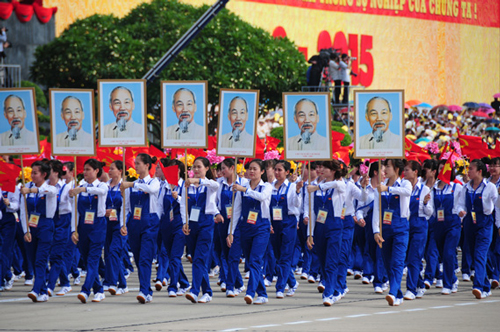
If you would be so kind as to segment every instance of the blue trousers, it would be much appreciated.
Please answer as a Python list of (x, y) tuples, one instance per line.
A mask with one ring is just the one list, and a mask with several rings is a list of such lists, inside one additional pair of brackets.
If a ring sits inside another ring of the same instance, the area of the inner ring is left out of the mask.
[(490, 275), (491, 279), (498, 281), (500, 276), (500, 242), (499, 229), (494, 225), (492, 241), (490, 248), (488, 257), (490, 269)]
[(259, 296), (267, 297), (266, 288), (264, 284), (263, 271), (263, 262), (265, 253), (269, 243), (270, 231), (269, 227), (254, 227), (245, 225), (240, 228), (241, 243), (241, 247), (246, 259), (250, 273), (250, 277), (248, 281), (246, 295), (253, 297), (257, 294)]
[(299, 222), (299, 228), (297, 231), (296, 250), (295, 254), (297, 255), (294, 259), (292, 263), (292, 267), (298, 265), (300, 260), (300, 256), (302, 256), (302, 273), (309, 273), (312, 257), (311, 250), (308, 249), (307, 244), (307, 228), (308, 226), (304, 224), (301, 217), (301, 219)]
[(89, 295), (92, 289), (95, 294), (103, 291), (103, 288), (99, 278), (99, 261), (101, 257), (102, 251), (104, 245), (106, 233), (106, 219), (103, 217), (96, 217), (93, 224), (85, 224), (80, 221), (78, 228), (79, 237), (78, 248), (80, 252), (82, 260), (86, 263), (87, 274), (81, 291)]
[(32, 240), (26, 246), (27, 255), (34, 264), (35, 279), (32, 291), (38, 294), (47, 294), (47, 287), (46, 283), (47, 277), (47, 266), (53, 239), (54, 227), (54, 223), (52, 219), (44, 218), (40, 218), (38, 225), (36, 228), (31, 227), (30, 229)]
[(440, 261), (439, 252), (437, 248), (434, 231), (436, 222), (429, 223), (428, 237), (427, 244), (424, 256), (426, 261), (425, 276), (425, 280), (430, 282), (432, 284), (434, 278), (442, 279), (441, 271), (440, 273), (439, 268), (439, 263)]
[(407, 259), (407, 266), (408, 270), (406, 279), (407, 285), (407, 289), (416, 295), (417, 293), (417, 288), (424, 288), (424, 281), (420, 274), (422, 263), (422, 259), (424, 255), (425, 245), (427, 241), (428, 227), (428, 221), (424, 218), (416, 217), (410, 219), (410, 225), (408, 246)]
[(181, 283), (181, 287), (183, 286), (181, 280), (181, 274), (183, 274), (182, 263), (181, 261), (185, 244), (185, 236), (182, 231), (182, 222), (171, 222), (168, 220), (162, 220), (160, 227), (160, 231), (163, 244), (167, 254), (168, 264), (167, 272), (170, 277), (170, 283), (167, 291), (178, 291), (177, 282)]
[(216, 223), (214, 226), (213, 250), (218, 262), (219, 268), (219, 277), (220, 281), (226, 283), (228, 268), (226, 252), (224, 249), (225, 244), (227, 235), (227, 226), (229, 223), (228, 221), (224, 223)]
[(352, 242), (351, 257), (349, 267), (357, 271), (361, 271), (365, 272), (364, 269), (365, 247), (366, 242), (365, 229), (359, 225), (355, 224), (354, 228), (353, 243)]
[(289, 217), (282, 221), (276, 221), (272, 222), (274, 233), (270, 235), (270, 238), (274, 253), (277, 261), (276, 268), (278, 279), (276, 283), (276, 292), (284, 292), (287, 282), (291, 287), (295, 286), (296, 282), (292, 268), (292, 261), (297, 231), (297, 222), (295, 216), (287, 216)]
[[(33, 279), (34, 274), (33, 267), (33, 263), (30, 258), (27, 254), (26, 247), (27, 244), (24, 240), (24, 232), (21, 223), (16, 223), (15, 240), (16, 247), (14, 244), (15, 252), (12, 261), (12, 265), (14, 269), (14, 274), (19, 275), (24, 269), (25, 275), (25, 280), (29, 280)], [(5, 278), (9, 281), (12, 277), (12, 273), (10, 269), (8, 269)]]
[(15, 238), (16, 228), (16, 223), (15, 218), (11, 213), (4, 215), (0, 222), (0, 242), (2, 242), (0, 245), (0, 286), (3, 285), (4, 279), (10, 280), (11, 276), (8, 275), (12, 264), (13, 258), (13, 251)]
[(212, 290), (210, 286), (208, 273), (211, 261), (211, 252), (214, 228), (214, 219), (213, 215), (202, 215), (198, 222), (190, 222), (189, 225), (191, 230), (189, 235), (190, 241), (187, 243), (191, 245), (189, 250), (192, 254), (193, 261), (192, 270), (192, 282), (191, 293), (198, 295), (201, 287), (203, 294), (208, 294), (212, 297)]
[(272, 281), (274, 276), (276, 275), (276, 260), (273, 248), (272, 243), (269, 241), (265, 252), (263, 265), (263, 269), (265, 276), (265, 277), (268, 281)]
[(50, 257), (50, 270), (48, 279), (48, 283), (47, 287), (52, 290), (54, 290), (58, 278), (61, 273), (67, 276), (67, 271), (64, 258), (65, 249), (67, 244), (67, 242), (70, 237), (71, 217), (71, 213), (58, 216), (57, 214), (54, 218), (54, 238), (51, 250)]
[(352, 216), (345, 216), (343, 221), (342, 240), (340, 255), (337, 274), (337, 285), (335, 289), (339, 292), (343, 292), (347, 287), (346, 276), (347, 278), (347, 270), (349, 267), (349, 262), (351, 254), (354, 232), (354, 220)]
[(228, 269), (226, 275), (226, 289), (234, 291), (235, 288), (240, 288), (244, 285), (243, 280), (241, 274), (239, 270), (239, 262), (242, 254), (241, 241), (240, 231), (238, 225), (233, 235), (233, 242), (230, 248), (227, 245), (226, 239), (224, 237), (224, 243), (223, 250), (226, 250), (226, 253)]
[(364, 276), (369, 278), (372, 276), (374, 277), (373, 284), (374, 288), (377, 287), (381, 287), (388, 279), (388, 275), (385, 267), (381, 248), (377, 244), (375, 241), (373, 231), (372, 225), (371, 221), (366, 220), (365, 231), (365, 236), (366, 240), (364, 256), (363, 271)]
[(334, 228), (328, 219), (326, 224), (316, 223), (314, 233), (315, 251), (318, 257), (321, 269), (321, 278), (325, 287), (323, 294), (323, 297), (328, 297), (333, 295), (335, 291), (340, 291), (336, 289), (337, 283), (337, 277), (340, 259), (340, 255), (342, 243), (342, 228)]
[(408, 226), (404, 227), (393, 229), (384, 226), (382, 234), (385, 241), (382, 247), (382, 255), (386, 271), (387, 271), (390, 284), (390, 289), (389, 293), (397, 298), (403, 298), (403, 294), (401, 290), (401, 282), (403, 273), (404, 265), (408, 244), (409, 233)]
[(448, 222), (447, 220), (443, 222), (437, 222), (434, 231), (434, 235), (438, 251), (443, 261), (443, 287), (446, 288), (451, 289), (453, 284), (456, 282), (457, 278), (455, 274), (456, 248), (460, 239), (461, 223), (459, 217), (454, 215), (454, 222)]
[(464, 227), (465, 241), (468, 243), (475, 271), (475, 277), (473, 283), (473, 288), (486, 292), (490, 291), (490, 284), (486, 272), (486, 265), (488, 249), (492, 241), (493, 225), (493, 217), (491, 216), (485, 216), (485, 220), (475, 224), (468, 218), (464, 219)]
[(121, 227), (119, 221), (111, 221), (107, 220), (107, 226), (106, 237), (104, 246), (105, 268), (105, 278), (104, 285), (109, 286), (118, 286), (121, 288), (127, 288), (127, 283), (124, 274), (123, 260), (122, 257), (126, 238), (120, 234)]
[(145, 295), (152, 295), (151, 284), (152, 262), (156, 250), (159, 227), (159, 219), (156, 213), (152, 213), (138, 221), (130, 217), (127, 224), (130, 247), (131, 248), (138, 271), (138, 275), (140, 284), (140, 291)]

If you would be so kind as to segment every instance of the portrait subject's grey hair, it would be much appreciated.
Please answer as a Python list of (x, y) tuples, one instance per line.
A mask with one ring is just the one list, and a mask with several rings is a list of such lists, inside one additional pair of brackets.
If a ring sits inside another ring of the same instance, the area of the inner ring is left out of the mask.
[(196, 98), (194, 93), (190, 89), (184, 88), (180, 88), (173, 94), (172, 99), (172, 105), (175, 106), (175, 97), (179, 92), (184, 91), (188, 92), (192, 95), (194, 104), (196, 104)]
[(296, 115), (297, 111), (297, 107), (300, 103), (304, 102), (308, 102), (312, 103), (315, 109), (317, 115), (318, 113), (318, 108), (316, 103), (310, 99), (306, 98), (302, 98), (295, 104), (294, 109), (294, 116)]
[(121, 89), (121, 90), (125, 90), (129, 92), (130, 95), (133, 103), (134, 99), (134, 96), (132, 92), (129, 88), (122, 86), (117, 86), (111, 91), (109, 99), (109, 103), (112, 104), (112, 96), (114, 92)]
[(246, 111), (248, 114), (248, 105), (246, 100), (240, 96), (238, 96), (234, 97), (230, 102), (229, 105), (230, 105), (236, 100), (240, 100), (244, 102)]
[(11, 94), (7, 96), (4, 101), (4, 112), (6, 112), (6, 105), (7, 101), (11, 98), (17, 98), (21, 103), (23, 110), (25, 110), (25, 106), (24, 102), (19, 96), (12, 94)]
[(368, 111), (368, 106), (372, 101), (377, 100), (381, 100), (387, 103), (389, 110), (392, 114), (392, 108), (390, 102), (386, 99), (385, 98), (378, 96), (374, 96), (376, 97), (373, 97), (366, 103), (365, 114), (367, 114), (369, 110)]
[(63, 104), (68, 100), (72, 99), (78, 101), (80, 105), (82, 111), (83, 113), (83, 105), (80, 99), (74, 96), (68, 96), (66, 97), (65, 97), (61, 103), (61, 112), (62, 114), (64, 110), (63, 108)]

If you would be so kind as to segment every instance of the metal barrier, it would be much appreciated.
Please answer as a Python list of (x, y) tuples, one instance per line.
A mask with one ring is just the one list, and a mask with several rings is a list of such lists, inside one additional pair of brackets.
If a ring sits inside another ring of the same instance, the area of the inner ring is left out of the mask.
[(0, 64), (0, 87), (4, 88), (21, 87), (21, 65), (14, 65)]

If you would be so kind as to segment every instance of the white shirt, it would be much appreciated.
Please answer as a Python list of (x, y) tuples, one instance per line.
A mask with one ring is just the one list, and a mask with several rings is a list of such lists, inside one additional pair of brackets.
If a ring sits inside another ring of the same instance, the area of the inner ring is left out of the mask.
[[(498, 192), (496, 187), (493, 183), (486, 181), (488, 180), (483, 179), (482, 183), (477, 187), (476, 191), (476, 195), (481, 194), (482, 205), (483, 207), (483, 211), (485, 215), (491, 215), (495, 207), (498, 197)], [(475, 191), (472, 187), (471, 181), (469, 181), (464, 187), (461, 194), (460, 205), (463, 211), (468, 212), (466, 202), (471, 199), (469, 195)]]
[(366, 134), (360, 137), (359, 148), (362, 149), (396, 149), (402, 147), (401, 139), (400, 135), (397, 135), (388, 130), (383, 134), (382, 142), (376, 142), (375, 138), (373, 137), (373, 133)]
[(220, 147), (223, 148), (232, 148), (251, 149), (255, 140), (253, 136), (249, 134), (245, 131), (243, 131), (240, 135), (239, 140), (235, 141), (234, 137), (232, 132), (230, 132), (221, 136), (220, 141)]
[(346, 185), (345, 206), (346, 209), (345, 214), (347, 216), (352, 216), (355, 214), (354, 203), (355, 200), (361, 200), (363, 195), (361, 189), (356, 185), (352, 179), (348, 179), (350, 180), (345, 180)]
[(326, 138), (320, 135), (316, 131), (311, 135), (309, 144), (304, 144), (302, 138), (301, 134), (291, 137), (289, 141), (289, 150), (294, 151), (315, 151), (319, 150), (322, 151), (328, 146), (328, 142)]
[[(430, 199), (427, 204), (424, 204), (425, 196), (430, 193), (430, 188), (425, 185), (425, 184), (417, 182), (417, 183), (413, 189), (411, 196), (411, 197), (416, 196), (417, 196), (421, 188), (423, 190), (420, 192), (419, 201), (418, 216), (424, 218), (428, 219), (432, 216), (434, 211), (434, 206), (433, 201), (434, 200)], [(410, 214), (411, 216), (411, 212), (410, 210)]]
[[(378, 192), (377, 188), (372, 187), (371, 182), (370, 182), (363, 191), (363, 196), (364, 198), (358, 201), (358, 206), (356, 212), (356, 216), (358, 220), (365, 219), (367, 215), (370, 210), (373, 210), (373, 206), (375, 198), (373, 197), (377, 196), (378, 197)], [(378, 198), (377, 200), (378, 203)]]
[(329, 75), (331, 80), (334, 81), (338, 80), (342, 80), (342, 72), (341, 72), (339, 64), (332, 60), (330, 60), (329, 63)]
[(348, 66), (345, 62), (341, 60), (339, 63), (341, 74), (341, 78), (343, 82), (349, 82), (349, 84), (351, 80), (350, 75), (350, 70)]
[(104, 126), (103, 131), (103, 136), (101, 137), (108, 138), (143, 138), (144, 132), (144, 126), (137, 123), (132, 119), (126, 122), (125, 130), (121, 131), (118, 128), (116, 122), (111, 123)]
[(155, 214), (162, 213), (159, 211), (158, 196), (160, 188), (160, 182), (157, 178), (153, 178), (153, 180), (149, 174), (143, 178), (141, 183), (141, 179), (137, 179), (134, 183), (132, 187), (126, 190), (125, 201), (125, 209), (126, 213), (132, 213), (132, 208), (130, 202), (130, 192), (137, 192), (141, 191), (145, 193), (149, 194), (149, 213), (157, 213)]
[(242, 198), (243, 196), (252, 198), (260, 202), (260, 206), (261, 218), (270, 220), (270, 214), (269, 207), (271, 199), (273, 189), (271, 183), (265, 183), (261, 180), (255, 189), (250, 188), (250, 182), (241, 185), (247, 188), (246, 192), (237, 192), (235, 199), (235, 205), (233, 211), (233, 216), (234, 220), (232, 230), (229, 226), (228, 234), (233, 234), (239, 221), (241, 215), (242, 207)]
[(10, 205), (6, 208), (6, 212), (13, 213), (17, 212), (19, 210), (20, 206), (20, 187), (18, 184), (15, 188), (14, 192), (15, 193), (2, 191), (1, 187), (0, 190), (0, 196), (2, 200), (4, 198), (3, 194), (7, 192), (7, 197), (6, 197), (9, 201)]
[[(216, 198), (217, 196), (217, 206), (219, 213), (224, 207), (221, 206), (221, 198), (222, 190), (228, 186), (231, 191), (233, 186), (234, 182), (230, 185), (227, 183), (227, 179), (225, 177), (217, 178), (217, 182), (219, 183), (219, 189), (218, 187)], [(237, 178), (236, 183), (246, 187), (249, 181), (248, 179), (237, 176)], [(237, 195), (236, 191), (235, 196), (235, 200)]]
[[(73, 181), (72, 181), (68, 184), (66, 184), (65, 180), (60, 179), (55, 186), (59, 195), (59, 215), (63, 214), (72, 213), (74, 210), (74, 198), (70, 198), (69, 195), (69, 190), (73, 188)], [(63, 188), (64, 186), (64, 188), (61, 193), (61, 189)]]
[[(190, 185), (187, 192), (188, 196), (189, 194), (195, 195), (197, 190), (200, 193), (206, 192), (205, 215), (214, 215), (218, 214), (217, 203), (216, 201), (217, 191), (219, 187), (219, 182), (205, 178), (200, 180), (198, 189), (195, 185)], [(186, 199), (182, 199), (180, 203), (180, 210), (183, 224), (186, 224)], [(190, 213), (190, 211), (187, 212)]]
[(178, 124), (172, 125), (167, 128), (167, 140), (177, 140), (194, 139), (201, 140), (205, 139), (205, 129), (201, 126), (192, 121), (188, 126), (188, 132), (183, 133)]
[[(398, 178), (392, 186), (387, 189), (389, 190), (382, 193), (382, 199), (389, 199), (390, 196), (395, 195), (399, 195), (400, 207), (400, 218), (409, 218), (410, 211), (409, 206), (410, 202), (410, 198), (412, 191), (412, 184), (407, 180)], [(379, 225), (379, 200), (378, 195), (374, 195), (374, 204), (372, 224), (374, 234), (380, 232)], [(386, 186), (389, 180), (389, 178), (382, 182)]]
[(56, 147), (92, 147), (94, 143), (94, 139), (91, 134), (88, 133), (81, 129), (77, 133), (76, 140), (70, 140), (68, 132), (59, 133), (56, 137)]
[[(316, 196), (320, 197), (327, 194), (328, 190), (334, 189), (331, 195), (331, 200), (333, 208), (334, 213), (334, 217), (341, 217), (343, 208), (345, 203), (346, 184), (343, 179), (325, 182), (318, 184), (319, 189), (313, 194)], [(308, 209), (304, 213), (304, 218), (307, 217), (312, 224), (311, 226), (313, 233), (309, 234), (309, 226), (308, 229), (308, 235), (314, 235), (315, 221), (316, 223), (316, 216), (314, 210), (314, 202), (315, 200), (313, 195), (311, 202), (311, 217), (309, 218), (309, 213)]]
[(11, 129), (1, 134), (0, 135), (0, 146), (15, 146), (36, 145), (37, 141), (35, 135), (32, 131), (27, 130), (24, 126), (20, 131), (20, 138), (14, 138)]
[(302, 204), (302, 197), (301, 193), (297, 194), (296, 191), (296, 183), (290, 183), (288, 179), (285, 180), (277, 190), (276, 187), (277, 180), (274, 180), (272, 186), (273, 190), (271, 195), (281, 195), (285, 193), (288, 186), (289, 185), (287, 196), (288, 215), (294, 215), (298, 222), (300, 215), (300, 208)]
[[(86, 188), (86, 190), (78, 195), (78, 199), (90, 199), (87, 197), (98, 195), (97, 202), (97, 217), (104, 217), (106, 213), (106, 200), (108, 191), (108, 187), (105, 183), (101, 182), (97, 179), (91, 184), (86, 183), (88, 182), (83, 183), (81, 186)], [(71, 228), (72, 226), (72, 232), (76, 231), (75, 230), (75, 223), (72, 223)], [(79, 222), (79, 215), (77, 211), (77, 221), (77, 225)]]
[[(53, 218), (55, 214), (57, 206), (57, 194), (58, 192), (56, 187), (50, 185), (45, 181), (38, 189), (38, 194), (32, 193), (25, 196), (27, 197), (40, 199), (40, 197), (45, 197), (46, 211), (45, 217), (49, 219)], [(28, 232), (27, 231), (28, 216), (26, 216), (25, 200), (22, 198), (20, 206), (20, 211), (22, 223), (24, 233)], [(25, 186), (28, 188), (36, 188), (36, 186), (32, 181)]]
[[(457, 215), (464, 209), (460, 206), (461, 194), (463, 188), (462, 184), (454, 183), (449, 184), (451, 185), (446, 184), (442, 190), (439, 187), (440, 180), (437, 180), (431, 192), (431, 199), (434, 203), (435, 196), (436, 194), (443, 195), (448, 195), (453, 193), (453, 202), (454, 200), (453, 206), (452, 213)], [(438, 217), (437, 216), (437, 209), (442, 208), (439, 206), (435, 206), (434, 216)]]
[[(496, 228), (500, 228), (500, 195), (499, 195), (495, 204), (495, 225), (498, 227)], [(497, 189), (497, 193), (500, 186), (500, 179), (496, 182), (498, 183), (494, 183), (494, 184)], [(491, 178), (489, 178), (488, 181), (491, 182)]]
[(163, 204), (164, 200), (164, 196), (167, 194), (172, 195), (172, 191), (175, 191), (179, 194), (176, 201), (180, 204), (182, 199), (182, 195), (181, 195), (185, 188), (184, 187), (184, 180), (180, 178), (179, 177), (178, 184), (172, 189), (174, 190), (171, 189), (171, 185), (166, 181), (161, 181), (160, 184), (160, 188), (158, 200), (158, 214), (160, 219), (163, 214), (169, 213), (169, 211), (165, 211), (164, 208)]
[[(120, 191), (120, 188), (122, 183), (122, 179), (120, 179), (118, 184), (113, 187), (111, 187), (111, 181), (113, 180), (109, 180), (105, 183), (108, 187), (108, 194), (106, 195), (109, 195), (111, 191)], [(120, 227), (124, 225), (123, 215), (124, 207), (125, 209), (123, 198), (122, 200), (122, 204), (120, 208), (121, 208), (121, 213), (117, 216), (120, 223)], [(106, 199), (107, 201), (107, 196)]]

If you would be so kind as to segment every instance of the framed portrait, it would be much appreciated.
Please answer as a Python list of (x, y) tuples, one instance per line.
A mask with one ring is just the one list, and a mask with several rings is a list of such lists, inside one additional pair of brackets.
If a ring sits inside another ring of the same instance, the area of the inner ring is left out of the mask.
[(8, 89), (0, 89), (0, 102), (3, 108), (3, 118), (0, 122), (0, 154), (39, 154), (39, 140), (38, 121), (36, 111), (35, 88), (10, 88)]
[(258, 115), (259, 90), (220, 89), (220, 106), (217, 136), (217, 155), (230, 157), (234, 156), (249, 157), (253, 158), (255, 156), (256, 136), (256, 127)]
[(354, 158), (405, 158), (404, 147), (404, 90), (359, 90), (354, 92)]
[(91, 156), (95, 155), (96, 149), (94, 109), (94, 89), (50, 89), (49, 91), (51, 122), (51, 132), (52, 154), (62, 156), (72, 156), (76, 155), (85, 156)]
[(208, 87), (208, 81), (161, 81), (161, 100), (162, 110), (161, 114), (162, 124), (162, 147), (167, 148), (208, 148), (207, 127), (208, 129), (207, 120)]
[(283, 93), (283, 104), (284, 110), (283, 114), (284, 132), (284, 153), (285, 159), (294, 160), (330, 160), (332, 156), (331, 131), (331, 116), (329, 100), (330, 100), (329, 93)]
[(98, 80), (99, 102), (99, 145), (105, 147), (134, 147), (147, 146), (146, 132), (147, 121), (146, 80)]

